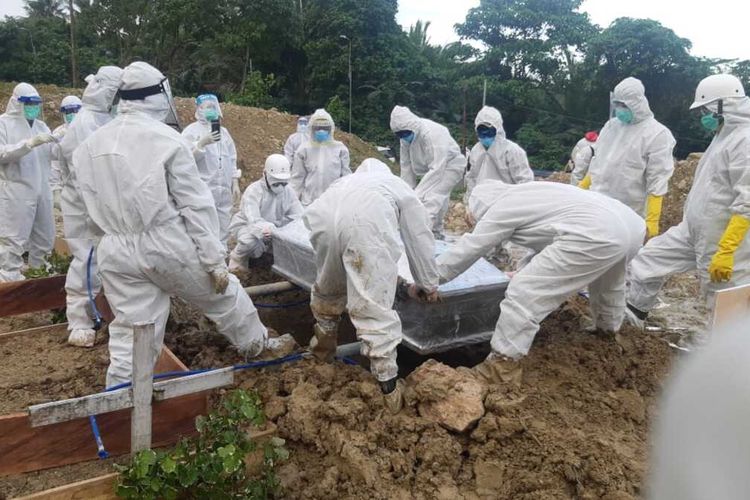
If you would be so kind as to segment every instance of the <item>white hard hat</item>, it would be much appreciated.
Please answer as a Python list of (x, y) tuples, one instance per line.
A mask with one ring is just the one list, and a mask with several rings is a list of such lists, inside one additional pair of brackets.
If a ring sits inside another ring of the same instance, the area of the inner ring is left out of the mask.
[(267, 176), (279, 181), (288, 181), (291, 176), (291, 169), (290, 164), (286, 157), (280, 154), (272, 154), (266, 159), (265, 164), (264, 171), (267, 175)]
[(745, 91), (741, 82), (737, 77), (729, 74), (718, 74), (706, 77), (699, 83), (696, 89), (694, 102), (690, 107), (691, 110), (711, 103), (720, 99), (745, 97)]

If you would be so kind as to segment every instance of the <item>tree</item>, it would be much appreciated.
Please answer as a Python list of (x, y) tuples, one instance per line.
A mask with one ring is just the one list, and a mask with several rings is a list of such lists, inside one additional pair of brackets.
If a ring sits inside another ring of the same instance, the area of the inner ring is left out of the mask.
[(63, 0), (25, 0), (25, 4), (24, 8), (29, 17), (58, 17), (62, 18), (64, 15), (64, 11)]

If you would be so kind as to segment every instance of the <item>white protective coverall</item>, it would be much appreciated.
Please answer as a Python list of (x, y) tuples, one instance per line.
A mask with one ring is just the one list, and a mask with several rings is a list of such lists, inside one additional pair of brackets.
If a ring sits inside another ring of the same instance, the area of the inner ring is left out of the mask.
[(237, 244), (232, 253), (233, 258), (245, 261), (249, 258), (260, 258), (267, 250), (267, 244), (264, 239), (263, 230), (269, 225), (276, 227), (282, 227), (302, 216), (303, 208), (291, 186), (287, 185), (277, 188), (270, 187), (264, 177), (253, 183), (246, 189), (242, 197), (240, 210), (233, 216), (229, 232), (237, 237)]
[(497, 130), (497, 136), (488, 150), (478, 141), (470, 151), (469, 160), (470, 170), (465, 174), (466, 192), (465, 199), (468, 200), (474, 187), (481, 184), (487, 180), (500, 180), (507, 184), (517, 184), (534, 181), (534, 176), (529, 164), (526, 153), (518, 144), (506, 138), (501, 113), (494, 107), (485, 106), (480, 110), (475, 119), (475, 128), (481, 125), (493, 127)]
[[(34, 137), (44, 134), (51, 135), (50, 130), (42, 120), (36, 118), (30, 125), (24, 114), (24, 104), (19, 101), (19, 97), (40, 96), (35, 88), (28, 83), (19, 83), (14, 89), (4, 114), (0, 115), (0, 282), (22, 280), (23, 254), (27, 245), (29, 252), (28, 263), (30, 267), (39, 267), (44, 264), (46, 255), (50, 253), (54, 245), (55, 232), (52, 195), (49, 183), (51, 156), (51, 145), (47, 143), (34, 147), (28, 142)], [(28, 244), (33, 238), (34, 245)]]
[[(77, 147), (82, 143), (95, 131), (112, 120), (111, 109), (122, 75), (122, 69), (115, 66), (104, 66), (99, 68), (96, 74), (87, 76), (87, 86), (84, 91), (82, 99), (83, 106), (72, 123), (68, 127), (66, 134), (60, 144), (60, 156), (57, 162), (53, 162), (54, 175), (58, 180), (61, 191), (61, 206), (66, 242), (73, 257), (68, 270), (65, 286), (66, 294), (66, 314), (70, 333), (69, 342), (76, 345), (91, 345), (94, 340), (93, 323), (88, 311), (89, 299), (88, 295), (87, 272), (88, 259), (91, 249), (96, 243), (96, 239), (79, 236), (87, 233), (88, 217), (85, 206), (75, 187), (75, 168), (73, 164), (73, 154)], [(91, 292), (95, 298), (101, 290), (101, 282), (96, 264), (96, 252), (91, 256)]]
[[(259, 354), (265, 346), (267, 333), (252, 302), (234, 275), (227, 275), (224, 249), (219, 238), (218, 218), (210, 190), (200, 178), (195, 160), (189, 147), (180, 134), (163, 122), (172, 111), (171, 98), (163, 92), (137, 100), (122, 100), (116, 118), (92, 134), (73, 154), (76, 183), (96, 231), (102, 236), (97, 248), (98, 263), (107, 298), (116, 316), (109, 328), (110, 364), (107, 375), (107, 386), (129, 381), (132, 369), (132, 324), (145, 321), (156, 322), (152, 355), (155, 362), (162, 347), (172, 294), (199, 308), (236, 347), (250, 355)], [(166, 79), (160, 72), (146, 63), (136, 62), (124, 69), (120, 91), (153, 87)], [(217, 293), (217, 282), (229, 283), (223, 293)]]
[(403, 244), (416, 285), (429, 292), (436, 290), (438, 279), (434, 257), (435, 245), (426, 211), (411, 188), (393, 174), (386, 165), (376, 159), (366, 159), (354, 174), (339, 180), (305, 211), (303, 219), (311, 234), (310, 239), (316, 255), (317, 278), (312, 290), (311, 308), (317, 321), (337, 321), (346, 308), (362, 342), (362, 354), (370, 359), (372, 372), (379, 382), (389, 381), (397, 376), (396, 349), (402, 338), (401, 321), (393, 308), (398, 278), (398, 262)]
[(627, 205), (642, 217), (646, 217), (646, 200), (648, 195), (663, 196), (668, 192), (668, 184), (674, 169), (673, 151), (676, 141), (669, 130), (655, 119), (649, 105), (643, 84), (637, 79), (628, 76), (614, 88), (613, 101), (623, 102), (633, 114), (632, 123), (626, 124), (613, 117), (605, 124), (594, 147), (595, 155), (590, 164), (588, 173), (591, 177), (591, 190), (602, 193)]
[(589, 141), (585, 136), (577, 142), (571, 153), (571, 161), (573, 164), (573, 169), (571, 173), (570, 183), (576, 187), (584, 178), (588, 173), (589, 167), (594, 155), (594, 149), (596, 142)]
[(310, 136), (308, 132), (308, 126), (309, 118), (303, 116), (298, 119), (296, 132), (290, 135), (284, 144), (283, 153), (291, 165), (293, 165), (296, 152), (302, 145), (310, 141)]
[(703, 500), (707, 499), (744, 500), (750, 498), (750, 427), (748, 423), (750, 419), (750, 363), (750, 337), (746, 334), (749, 317), (745, 316), (713, 333), (710, 344), (682, 359), (665, 389), (654, 431), (654, 448), (651, 460), (651, 475), (645, 497), (650, 500)]
[(608, 331), (620, 329), (625, 309), (625, 274), (628, 260), (635, 255), (645, 236), (645, 222), (629, 208), (600, 194), (588, 192), (566, 184), (539, 182), (510, 185), (497, 181), (488, 181), (476, 188), (469, 202), (469, 211), (478, 222), (472, 232), (464, 235), (455, 245), (437, 258), (441, 282), (450, 281), (470, 267), (476, 260), (507, 240), (538, 252), (530, 262), (514, 276), (500, 305), (501, 311), (491, 343), (494, 352), (509, 358), (517, 359), (527, 354), (542, 320), (581, 288), (589, 287), (591, 308), (596, 327)]
[[(330, 114), (323, 109), (319, 109), (311, 116), (308, 128), (309, 140), (300, 146), (295, 155), (292, 170), (291, 185), (298, 196), (303, 206), (308, 206), (314, 201), (335, 181), (340, 178), (351, 174), (349, 152), (347, 147), (341, 142), (334, 139), (335, 126)], [(313, 140), (313, 125), (321, 123), (331, 127), (330, 139), (322, 143)]]
[[(63, 159), (61, 147), (61, 143), (71, 124), (64, 120), (63, 123), (54, 129), (52, 133), (60, 142), (51, 144), (51, 168), (49, 181), (53, 194), (58, 193), (62, 190), (61, 171), (60, 163)], [(82, 107), (82, 100), (76, 96), (70, 95), (64, 98), (61, 102), (61, 108), (72, 106)]]
[(674, 274), (697, 270), (703, 292), (711, 304), (716, 291), (750, 283), (750, 232), (745, 238), (734, 253), (734, 267), (731, 281), (718, 283), (711, 282), (708, 270), (712, 258), (732, 215), (750, 218), (750, 98), (744, 97), (737, 99), (725, 99), (723, 107), (724, 124), (715, 136), (699, 162), (693, 183), (685, 204), (683, 220), (679, 225), (672, 227), (663, 234), (648, 241), (631, 264), (629, 280), (628, 303), (645, 312), (652, 310), (657, 300), (658, 293), (667, 277)]
[[(233, 181), (241, 177), (241, 171), (237, 167), (237, 153), (235, 144), (229, 132), (225, 127), (221, 126), (221, 141), (211, 143), (201, 148), (197, 145), (199, 140), (211, 132), (211, 124), (204, 116), (202, 107), (198, 106), (195, 112), (196, 121), (187, 126), (181, 133), (194, 147), (193, 151), (201, 177), (208, 186), (213, 196), (219, 219), (221, 240), (226, 248), (229, 232), (229, 225), (232, 217), (233, 199)], [(220, 116), (222, 116), (220, 107), (217, 101)]]
[[(393, 132), (409, 130), (415, 134), (411, 144), (401, 139), (400, 154), (401, 178), (414, 189), (427, 210), (435, 235), (442, 235), (443, 219), (448, 210), (451, 190), (462, 180), (466, 166), (466, 158), (446, 127), (430, 120), (418, 117), (406, 107), (395, 106), (391, 113), (390, 126)], [(417, 176), (423, 177), (417, 186)]]

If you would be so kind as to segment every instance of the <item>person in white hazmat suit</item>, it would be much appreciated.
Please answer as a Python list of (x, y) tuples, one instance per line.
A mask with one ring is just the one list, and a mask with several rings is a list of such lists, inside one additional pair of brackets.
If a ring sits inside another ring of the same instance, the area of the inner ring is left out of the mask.
[(73, 95), (69, 95), (62, 99), (60, 107), (60, 112), (63, 118), (63, 123), (54, 129), (53, 136), (58, 137), (60, 142), (51, 143), (51, 168), (49, 182), (53, 193), (54, 207), (61, 211), (60, 199), (60, 195), (62, 188), (60, 163), (63, 159), (60, 144), (73, 121), (82, 107), (82, 102), (80, 98)]
[[(407, 184), (414, 189), (427, 210), (432, 224), (434, 236), (442, 239), (443, 227), (443, 219), (448, 209), (451, 190), (462, 180), (466, 166), (466, 158), (446, 127), (430, 120), (418, 117), (406, 107), (394, 106), (390, 119), (390, 128), (400, 140), (400, 155), (401, 177)], [(422, 177), (418, 183), (418, 176)]]
[(469, 169), (465, 176), (466, 192), (464, 198), (467, 202), (474, 187), (481, 184), (487, 180), (500, 180), (507, 184), (517, 184), (534, 181), (534, 176), (528, 161), (526, 153), (518, 144), (506, 138), (501, 114), (495, 107), (485, 106), (479, 111), (475, 119), (475, 130), (477, 134), (478, 141), (471, 150), (469, 156)]
[(89, 287), (93, 298), (97, 296), (102, 288), (96, 264), (96, 254), (91, 252), (96, 243), (93, 238), (75, 236), (85, 232), (88, 221), (86, 208), (75, 187), (75, 169), (73, 163), (73, 154), (77, 147), (99, 128), (109, 122), (113, 116), (113, 108), (123, 69), (115, 66), (103, 66), (98, 69), (97, 73), (86, 77), (87, 85), (83, 93), (81, 109), (73, 122), (68, 125), (65, 136), (60, 144), (60, 155), (53, 164), (53, 175), (56, 179), (56, 191), (55, 200), (60, 199), (60, 208), (62, 212), (65, 238), (72, 257), (65, 281), (66, 301), (66, 312), (69, 333), (68, 344), (81, 347), (93, 347), (95, 340), (94, 321), (90, 315), (89, 304)]
[(655, 119), (645, 95), (645, 89), (640, 80), (629, 76), (616, 86), (613, 93), (614, 117), (607, 122), (600, 133), (587, 174), (579, 184), (582, 188), (605, 194), (627, 205), (646, 220), (648, 237), (659, 235), (659, 223), (661, 215), (663, 196), (668, 192), (668, 184), (674, 170), (673, 150), (676, 143), (671, 131)]
[(51, 155), (51, 143), (57, 141), (45, 123), (39, 119), (42, 100), (36, 89), (27, 82), (16, 85), (10, 98), (4, 114), (0, 115), (0, 282), (23, 280), (23, 254), (32, 236), (36, 244), (29, 246), (28, 264), (31, 268), (44, 266), (46, 255), (53, 249), (55, 232), (52, 194), (49, 182)]
[(601, 194), (588, 192), (566, 184), (535, 182), (514, 185), (492, 180), (476, 187), (469, 201), (469, 214), (476, 222), (474, 229), (436, 259), (441, 283), (452, 280), (493, 249), (507, 240), (538, 252), (530, 262), (512, 278), (500, 306), (501, 312), (491, 342), (492, 351), (486, 360), (474, 368), (480, 376), (492, 382), (520, 382), (521, 369), (516, 361), (528, 353), (541, 321), (581, 288), (589, 286), (592, 315), (596, 329), (613, 332), (620, 328), (625, 311), (625, 280), (627, 263), (641, 247), (645, 233), (645, 222), (628, 207)]
[(692, 187), (685, 202), (683, 221), (660, 236), (649, 241), (632, 262), (628, 295), (629, 319), (639, 327), (656, 304), (658, 293), (667, 278), (673, 274), (697, 270), (703, 293), (711, 305), (716, 291), (750, 283), (750, 239), (747, 234), (750, 227), (750, 102), (739, 79), (731, 75), (711, 75), (699, 83), (691, 109), (700, 109), (703, 113), (701, 121), (705, 128), (715, 132), (714, 138), (700, 160)]
[(570, 183), (576, 186), (583, 180), (588, 173), (588, 170), (595, 151), (594, 147), (598, 138), (598, 133), (595, 131), (589, 131), (577, 142), (572, 151), (569, 166), (571, 172)]
[(422, 290), (426, 300), (436, 300), (438, 279), (434, 257), (435, 246), (427, 213), (412, 189), (392, 173), (386, 165), (376, 159), (366, 159), (353, 174), (337, 181), (304, 212), (303, 221), (311, 233), (310, 239), (315, 252), (317, 275), (311, 294), (311, 309), (317, 322), (314, 328), (315, 336), (311, 342), (311, 352), (320, 359), (331, 362), (336, 351), (338, 326), (342, 312), (347, 311), (362, 343), (362, 354), (370, 359), (371, 371), (380, 384), (387, 407), (393, 413), (399, 412), (403, 404), (403, 387), (397, 379), (396, 349), (402, 338), (400, 318), (393, 309), (398, 279), (398, 262), (403, 244), (415, 282), (411, 291)]
[[(219, 217), (221, 240), (226, 248), (229, 232), (229, 225), (231, 220), (233, 205), (238, 204), (242, 193), (239, 186), (241, 171), (237, 167), (237, 153), (235, 144), (228, 130), (219, 123), (223, 116), (220, 105), (216, 96), (212, 94), (201, 94), (196, 99), (195, 121), (182, 130), (182, 134), (193, 146), (193, 152), (197, 162), (200, 175), (211, 191)], [(220, 130), (212, 131), (213, 124), (219, 125)]]
[(272, 154), (265, 161), (264, 174), (262, 178), (248, 186), (243, 195), (239, 212), (234, 215), (230, 227), (230, 233), (236, 237), (238, 243), (230, 254), (229, 271), (247, 271), (248, 259), (259, 259), (265, 252), (269, 251), (274, 230), (302, 217), (303, 208), (292, 188), (288, 183), (291, 176), (289, 163), (285, 156), (278, 154)]
[(309, 142), (310, 138), (308, 131), (309, 117), (307, 116), (300, 116), (297, 123), (296, 132), (290, 135), (284, 144), (283, 153), (291, 166), (293, 164), (296, 151), (305, 143)]
[(314, 201), (335, 181), (340, 178), (351, 174), (349, 152), (347, 147), (341, 142), (334, 139), (335, 125), (330, 115), (323, 109), (318, 109), (310, 118), (308, 128), (309, 140), (297, 149), (292, 167), (291, 185), (298, 196), (303, 206), (308, 206)]
[[(167, 80), (161, 72), (144, 62), (135, 62), (124, 69), (119, 91), (120, 101), (117, 118), (95, 131), (73, 154), (77, 187), (92, 222), (92, 228), (101, 238), (97, 247), (97, 259), (104, 288), (115, 317), (109, 328), (110, 365), (107, 374), (107, 387), (129, 381), (132, 371), (132, 325), (138, 322), (156, 322), (151, 356), (154, 363), (161, 349), (170, 307), (170, 296), (176, 296), (199, 308), (242, 354), (252, 358), (276, 343), (270, 340), (254, 306), (234, 275), (229, 273), (225, 261), (225, 252), (220, 240), (218, 218), (211, 191), (200, 178), (195, 160), (185, 140), (166, 123), (176, 121), (176, 112)], [(91, 237), (95, 234), (81, 234), (76, 237)]]
[(707, 499), (744, 500), (750, 498), (750, 427), (748, 423), (750, 419), (750, 368), (750, 338), (747, 334), (748, 316), (744, 315), (713, 333), (711, 343), (681, 360), (665, 389), (657, 414), (658, 418), (654, 428), (654, 448), (650, 455), (651, 470), (644, 497), (649, 500), (703, 500)]

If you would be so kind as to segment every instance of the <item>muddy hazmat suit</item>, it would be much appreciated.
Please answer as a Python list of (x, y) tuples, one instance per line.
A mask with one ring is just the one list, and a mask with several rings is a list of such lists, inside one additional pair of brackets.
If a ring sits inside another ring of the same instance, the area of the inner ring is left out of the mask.
[(250, 356), (259, 354), (266, 344), (267, 333), (252, 302), (235, 277), (227, 272), (224, 249), (219, 238), (218, 218), (210, 190), (200, 178), (195, 160), (185, 140), (175, 130), (164, 123), (176, 115), (166, 78), (156, 69), (144, 62), (135, 62), (123, 70), (118, 116), (90, 136), (74, 153), (76, 184), (92, 222), (88, 234), (73, 235), (82, 238), (98, 235), (97, 259), (104, 288), (116, 319), (109, 326), (110, 365), (107, 374), (107, 387), (129, 381), (131, 374), (133, 323), (155, 321), (152, 360), (156, 360), (161, 349), (170, 308), (170, 296), (176, 296), (199, 308), (236, 347)]
[(749, 317), (745, 316), (711, 334), (711, 344), (683, 358), (675, 369), (659, 405), (658, 419), (654, 426), (654, 447), (651, 460), (651, 472), (644, 498), (651, 500), (703, 500), (707, 499), (740, 500), (750, 499), (750, 428), (747, 424), (750, 419), (750, 386), (747, 382), (750, 378), (750, 337), (746, 334)]
[(290, 135), (287, 139), (284, 145), (283, 152), (284, 155), (291, 165), (294, 163), (294, 158), (297, 150), (305, 143), (309, 142), (310, 138), (308, 131), (309, 117), (305, 116), (301, 116), (298, 120), (296, 130), (296, 132)]
[[(404, 131), (411, 131), (411, 136), (400, 140), (400, 155), (401, 177), (407, 184), (414, 189), (427, 210), (433, 227), (433, 233), (440, 238), (443, 232), (443, 220), (448, 210), (451, 190), (462, 180), (466, 166), (466, 158), (446, 127), (430, 120), (418, 117), (406, 107), (395, 106), (391, 113), (390, 122), (391, 130), (397, 134)], [(423, 176), (419, 182), (418, 176)]]
[(398, 278), (398, 262), (403, 244), (416, 285), (427, 292), (433, 292), (438, 285), (434, 256), (435, 245), (426, 211), (411, 188), (393, 174), (387, 166), (378, 160), (368, 159), (363, 162), (354, 174), (338, 181), (304, 212), (303, 219), (311, 234), (310, 238), (316, 257), (317, 277), (312, 290), (311, 308), (318, 323), (333, 335), (334, 351), (336, 330), (341, 315), (346, 309), (362, 343), (362, 354), (370, 359), (372, 373), (379, 382), (389, 381), (397, 376), (396, 348), (402, 339), (401, 322), (393, 308)]
[(661, 200), (668, 190), (668, 184), (674, 169), (673, 149), (676, 143), (670, 131), (655, 119), (648, 102), (643, 84), (638, 80), (629, 76), (614, 88), (613, 104), (627, 107), (630, 122), (626, 123), (616, 117), (610, 119), (603, 128), (594, 148), (595, 154), (590, 164), (587, 176), (582, 182), (584, 188), (590, 179), (590, 189), (611, 197), (625, 204), (650, 222), (649, 237), (658, 234), (658, 224), (661, 212)]
[(623, 320), (625, 305), (625, 274), (627, 264), (641, 246), (645, 233), (644, 221), (628, 207), (603, 195), (588, 192), (566, 184), (539, 182), (510, 185), (497, 181), (488, 181), (475, 189), (469, 202), (469, 211), (478, 222), (472, 232), (464, 235), (455, 245), (436, 259), (441, 282), (450, 281), (494, 248), (508, 240), (537, 252), (530, 262), (514, 276), (500, 305), (501, 311), (491, 343), (492, 352), (514, 360), (526, 355), (543, 319), (563, 303), (568, 297), (584, 287), (589, 286), (591, 308), (596, 327), (606, 331), (618, 331)]
[[(335, 181), (340, 178), (351, 174), (349, 151), (343, 143), (334, 139), (335, 125), (330, 115), (323, 109), (319, 109), (311, 116), (308, 128), (309, 140), (297, 149), (292, 166), (291, 185), (298, 196), (303, 206), (308, 206), (314, 201)], [(315, 136), (317, 128), (328, 131), (327, 137)]]
[[(212, 94), (204, 94), (196, 99), (195, 117), (197, 121), (190, 124), (182, 131), (182, 135), (194, 146), (193, 151), (201, 177), (208, 186), (213, 196), (219, 219), (221, 240), (226, 249), (233, 206), (236, 197), (238, 202), (241, 195), (239, 185), (239, 179), (242, 171), (237, 168), (237, 153), (235, 144), (228, 130), (222, 126), (218, 141), (201, 142), (201, 140), (211, 136), (212, 119), (218, 119), (223, 116), (217, 99)], [(219, 116), (211, 115), (209, 110), (213, 110)]]
[(589, 167), (594, 155), (594, 147), (598, 138), (598, 134), (594, 131), (590, 131), (581, 139), (575, 145), (571, 153), (571, 158), (570, 162), (572, 166), (570, 181), (572, 185), (576, 186), (585, 178), (588, 173)]
[(302, 206), (288, 182), (290, 177), (290, 164), (283, 155), (273, 154), (266, 159), (263, 178), (251, 184), (245, 191), (242, 197), (240, 211), (233, 216), (229, 231), (237, 238), (237, 244), (230, 256), (230, 270), (245, 268), (249, 258), (257, 259), (270, 249), (271, 238), (274, 230), (300, 218), (303, 212)]
[[(644, 314), (652, 310), (656, 303), (658, 293), (667, 278), (674, 274), (697, 270), (701, 285), (701, 291), (711, 305), (716, 291), (750, 283), (750, 238), (746, 230), (736, 238), (733, 251), (728, 254), (733, 260), (730, 270), (731, 278), (725, 281), (713, 281), (709, 271), (717, 256), (722, 254), (721, 249), (734, 221), (746, 224), (750, 219), (750, 98), (723, 98), (723, 123), (699, 162), (692, 187), (685, 202), (683, 221), (648, 242), (631, 264), (628, 303)], [(717, 107), (715, 101), (707, 107)]]
[(40, 112), (41, 98), (34, 87), (26, 83), (20, 83), (14, 88), (4, 114), (0, 115), (0, 282), (23, 280), (23, 254), (31, 238), (36, 242), (29, 250), (28, 263), (30, 267), (39, 267), (44, 264), (46, 255), (53, 249), (55, 234), (52, 193), (49, 183), (51, 156), (51, 143), (55, 141), (47, 125), (27, 112), (26, 108)]
[(501, 113), (493, 107), (485, 106), (480, 110), (475, 119), (475, 129), (481, 126), (491, 127), (496, 130), (496, 134), (488, 149), (480, 140), (471, 150), (469, 157), (469, 169), (465, 177), (466, 189), (465, 200), (468, 200), (474, 187), (481, 184), (487, 180), (500, 180), (507, 184), (517, 184), (534, 181), (534, 176), (529, 164), (526, 153), (518, 144), (506, 138)]
[[(75, 187), (75, 168), (73, 164), (73, 154), (77, 147), (82, 143), (95, 131), (112, 120), (112, 107), (123, 70), (115, 66), (102, 66), (95, 75), (90, 75), (86, 78), (87, 84), (82, 97), (82, 108), (72, 123), (68, 125), (66, 133), (60, 144), (60, 155), (57, 162), (53, 162), (53, 175), (56, 180), (55, 188), (60, 190), (60, 207), (63, 217), (64, 234), (72, 259), (66, 277), (65, 287), (66, 295), (66, 313), (69, 335), (68, 342), (72, 345), (87, 347), (93, 346), (95, 339), (94, 324), (89, 312), (88, 279), (88, 261), (91, 249), (96, 243), (96, 239), (74, 236), (86, 233), (87, 226), (90, 222), (86, 213), (86, 208)], [(96, 252), (91, 257), (90, 285), (92, 294), (95, 298), (102, 288), (96, 262)]]

